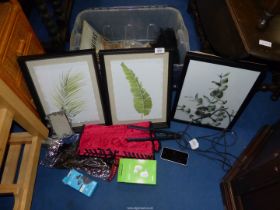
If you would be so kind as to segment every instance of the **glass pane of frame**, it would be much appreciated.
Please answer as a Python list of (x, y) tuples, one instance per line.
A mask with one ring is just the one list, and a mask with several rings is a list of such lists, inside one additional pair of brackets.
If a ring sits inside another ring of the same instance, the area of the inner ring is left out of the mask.
[(170, 52), (166, 51), (163, 53), (155, 53), (154, 49), (127, 49), (125, 50), (108, 50), (100, 51), (101, 66), (102, 73), (104, 77), (107, 93), (107, 98), (110, 115), (111, 124), (122, 124), (139, 122), (144, 121), (150, 121), (159, 127), (168, 127), (169, 125), (170, 101), (171, 73), (171, 67)]
[(232, 127), (237, 118), (245, 107), (254, 92), (254, 88), (258, 82), (262, 77), (262, 72), (265, 68), (265, 66), (260, 64), (241, 62), (235, 62), (227, 60), (211, 55), (200, 53), (189, 52), (186, 57), (180, 90), (177, 95), (175, 105), (173, 109), (173, 119), (184, 122), (221, 129), (226, 129)]
[(73, 128), (80, 127), (85, 123), (104, 124), (105, 120), (102, 100), (99, 86), (100, 84), (100, 75), (97, 66), (95, 53), (91, 50), (85, 50), (83, 51), (69, 52), (58, 55), (48, 55), (28, 56), (20, 57), (19, 62), (30, 91), (34, 99), (37, 108), (43, 120), (45, 120), (46, 116), (55, 112), (64, 111), (67, 117), (70, 121)]

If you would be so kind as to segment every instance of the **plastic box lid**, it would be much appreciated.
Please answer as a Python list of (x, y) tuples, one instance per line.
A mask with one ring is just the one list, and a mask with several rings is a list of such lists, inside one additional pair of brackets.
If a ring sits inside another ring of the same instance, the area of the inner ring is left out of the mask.
[(160, 29), (172, 28), (176, 34), (180, 64), (184, 64), (185, 55), (188, 50), (189, 52), (189, 39), (188, 32), (180, 12), (176, 8), (165, 6), (134, 6), (132, 7), (120, 7), (98, 8), (92, 8), (81, 11), (76, 17), (73, 29), (71, 33), (70, 42), (70, 50), (79, 50), (83, 21), (85, 20), (99, 33), (106, 38), (112, 41), (119, 41), (129, 39), (133, 39), (140, 42), (155, 41), (159, 34)]

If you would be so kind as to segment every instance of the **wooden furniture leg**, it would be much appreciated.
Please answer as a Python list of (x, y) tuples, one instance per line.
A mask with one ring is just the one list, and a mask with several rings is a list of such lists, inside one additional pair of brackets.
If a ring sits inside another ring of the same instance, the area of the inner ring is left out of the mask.
[[(31, 206), (32, 197), (40, 151), (42, 141), (48, 137), (48, 130), (41, 122), (35, 114), (28, 109), (24, 104), (8, 87), (1, 79), (0, 82), (0, 156), (0, 165), (3, 169), (0, 185), (0, 194), (13, 194), (14, 198), (14, 205), (13, 210), (29, 210)], [(25, 132), (11, 133), (11, 126), (13, 122), (16, 122), (27, 131)]]

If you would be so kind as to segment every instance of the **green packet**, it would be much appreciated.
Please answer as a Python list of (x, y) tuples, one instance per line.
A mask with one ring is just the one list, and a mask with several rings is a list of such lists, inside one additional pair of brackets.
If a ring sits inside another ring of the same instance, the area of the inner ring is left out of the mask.
[(148, 184), (155, 185), (156, 183), (156, 160), (136, 159), (121, 158), (119, 163), (118, 176), (117, 181), (120, 182), (131, 183), (144, 184)]

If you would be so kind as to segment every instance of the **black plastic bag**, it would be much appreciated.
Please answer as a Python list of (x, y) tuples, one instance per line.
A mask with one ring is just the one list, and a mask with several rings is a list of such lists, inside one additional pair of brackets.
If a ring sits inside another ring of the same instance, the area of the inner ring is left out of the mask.
[(72, 169), (72, 168), (86, 172), (89, 175), (106, 180), (111, 180), (115, 174), (114, 165), (114, 158), (109, 159), (93, 157), (81, 156), (76, 153), (79, 142), (79, 134), (75, 134), (65, 138), (52, 140), (48, 148), (45, 158), (41, 161), (41, 165), (48, 167), (55, 168), (63, 168)]

